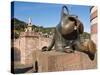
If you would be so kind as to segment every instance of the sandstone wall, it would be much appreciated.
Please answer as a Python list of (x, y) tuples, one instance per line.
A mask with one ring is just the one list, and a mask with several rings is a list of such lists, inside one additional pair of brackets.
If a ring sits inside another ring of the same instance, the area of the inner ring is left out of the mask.
[[(81, 52), (77, 52), (77, 51), (74, 53), (70, 53), (56, 52), (52, 51), (46, 52), (37, 51), (33, 51), (33, 66), (34, 66), (33, 70), (36, 70), (37, 68), (37, 72), (46, 72), (61, 71), (75, 70), (79, 70), (90, 69), (96, 68), (96, 57), (92, 62), (87, 55)], [(35, 63), (36, 61), (37, 63), (38, 64)]]
[(32, 52), (35, 50), (42, 50), (40, 49), (44, 46), (48, 46), (50, 41), (52, 40), (50, 38), (42, 37), (37, 34), (33, 32), (23, 32), (20, 34), (20, 38), (17, 39), (12, 42), (13, 45), (11, 45), (20, 50), (21, 55), (20, 59), (21, 57), (21, 59), (20, 63), (23, 64), (32, 64)]

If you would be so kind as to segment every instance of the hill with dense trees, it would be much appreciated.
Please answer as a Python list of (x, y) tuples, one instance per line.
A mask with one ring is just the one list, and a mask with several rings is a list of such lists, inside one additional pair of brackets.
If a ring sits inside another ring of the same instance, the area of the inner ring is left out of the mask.
[[(19, 36), (21, 31), (22, 32), (25, 31), (25, 27), (26, 28), (28, 24), (27, 23), (16, 18), (12, 18), (11, 21), (11, 38), (14, 39), (15, 38), (16, 40)], [(37, 25), (32, 25), (32, 30), (34, 30), (36, 32), (42, 32), (43, 34), (48, 33), (46, 34), (50, 34), (50, 30), (51, 32), (53, 28), (54, 30), (54, 27), (49, 27), (51, 28), (47, 27), (49, 28), (44, 28), (43, 26)]]
[[(26, 26), (27, 28), (27, 23), (16, 18), (12, 18), (11, 21), (11, 38), (14, 39), (15, 37), (15, 39), (19, 38), (20, 32), (26, 31), (25, 30)], [(51, 28), (48, 27), (46, 28), (42, 26), (38, 25), (32, 25), (32, 30), (34, 30), (36, 32), (42, 32), (43, 34), (47, 33), (48, 35), (52, 33), (49, 32), (54, 32), (55, 27), (49, 27)], [(90, 34), (86, 32), (85, 32), (79, 36), (81, 36), (81, 37), (86, 39), (90, 38)]]

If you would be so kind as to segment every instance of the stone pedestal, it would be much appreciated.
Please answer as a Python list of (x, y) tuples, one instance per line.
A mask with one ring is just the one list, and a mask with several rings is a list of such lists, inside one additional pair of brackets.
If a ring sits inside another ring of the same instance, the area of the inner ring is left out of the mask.
[(96, 59), (93, 61), (90, 60), (86, 54), (80, 52), (70, 53), (56, 52), (52, 51), (44, 52), (38, 51), (34, 51), (33, 54), (33, 63), (34, 69), (33, 70), (37, 72), (46, 72), (61, 71), (76, 70), (91, 69), (96, 68)]

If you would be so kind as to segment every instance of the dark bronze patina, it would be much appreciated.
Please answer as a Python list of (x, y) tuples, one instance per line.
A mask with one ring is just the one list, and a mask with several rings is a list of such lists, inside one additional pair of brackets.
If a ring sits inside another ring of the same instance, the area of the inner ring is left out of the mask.
[[(65, 6), (63, 6), (62, 9), (61, 14), (61, 18), (60, 23), (56, 26), (54, 35), (52, 41), (48, 47), (46, 47), (46, 46), (42, 48), (42, 51), (48, 51), (52, 50), (53, 46), (55, 46), (55, 50), (58, 51), (66, 52), (69, 53), (73, 53), (75, 50), (86, 53), (87, 55), (88, 53), (89, 58), (92, 60), (94, 60), (95, 53), (96, 51), (96, 47), (92, 40), (89, 39), (89, 41), (81, 41), (80, 37), (80, 33), (81, 35), (84, 31), (84, 28), (82, 23), (78, 18), (78, 16), (72, 15), (69, 14), (69, 11), (67, 7)], [(64, 9), (68, 10), (67, 11), (67, 13), (64, 12)]]

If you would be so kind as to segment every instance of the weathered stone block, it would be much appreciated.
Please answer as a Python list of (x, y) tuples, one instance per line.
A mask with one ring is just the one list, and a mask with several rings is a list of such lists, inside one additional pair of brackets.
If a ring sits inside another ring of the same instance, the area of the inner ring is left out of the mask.
[(33, 62), (34, 70), (37, 70), (37, 72), (46, 72), (59, 71), (63, 71), (74, 70), (78, 70), (89, 69), (96, 68), (96, 59), (93, 61), (90, 60), (86, 54), (80, 52), (70, 53), (57, 52), (53, 51), (45, 52), (38, 51), (34, 51), (33, 54)]

